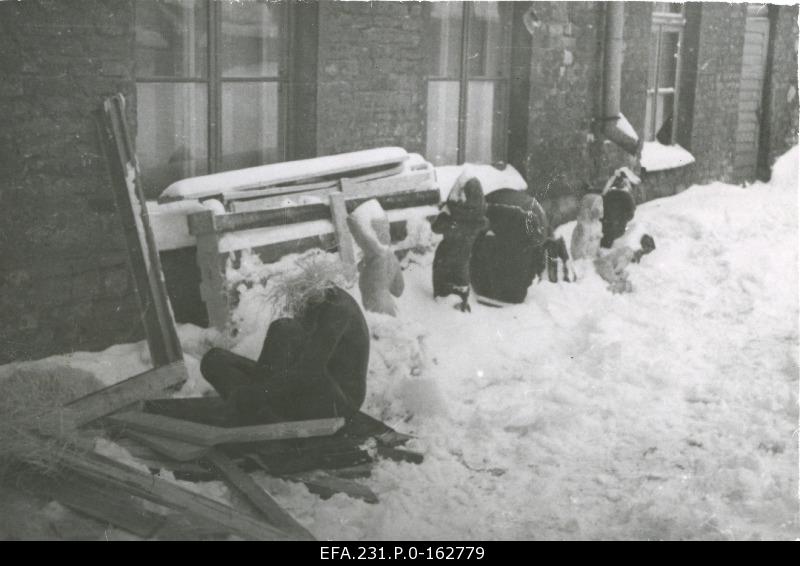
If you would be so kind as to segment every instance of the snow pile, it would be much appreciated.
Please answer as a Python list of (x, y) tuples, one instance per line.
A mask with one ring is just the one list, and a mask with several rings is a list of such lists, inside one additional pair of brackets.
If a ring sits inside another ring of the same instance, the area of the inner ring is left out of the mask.
[(640, 164), (643, 169), (650, 172), (665, 170), (681, 167), (689, 164), (694, 163), (695, 159), (690, 153), (678, 144), (666, 145), (654, 141), (652, 142), (644, 142), (640, 160)]
[[(368, 314), (372, 340), (366, 410), (418, 438), (410, 446), (426, 454), (420, 466), (382, 460), (365, 483), (380, 496), (375, 506), (339, 494), (325, 502), (298, 484), (257, 476), (283, 506), (320, 539), (715, 539), (790, 539), (798, 536), (798, 271), (797, 150), (777, 161), (772, 183), (740, 187), (718, 183), (694, 187), (678, 195), (640, 205), (626, 240), (645, 232), (653, 236), (658, 247), (628, 272), (635, 291), (622, 295), (611, 294), (587, 261), (576, 284), (534, 283), (524, 304), (496, 309), (473, 303), (471, 315), (454, 310), (449, 299), (432, 300), (430, 252), (404, 258), (406, 289), (399, 301), (399, 318)], [(237, 309), (239, 334), (232, 339), (235, 351), (256, 357), (271, 313), (262, 301), (271, 268), (245, 259), (236, 271), (243, 294)], [(93, 355), (97, 369), (118, 362), (127, 366), (140, 358), (141, 344)], [(197, 356), (214, 337), (181, 328), (182, 342)], [(223, 496), (220, 483), (197, 484), (202, 491)], [(558, 227), (557, 234), (569, 238), (575, 223)]]

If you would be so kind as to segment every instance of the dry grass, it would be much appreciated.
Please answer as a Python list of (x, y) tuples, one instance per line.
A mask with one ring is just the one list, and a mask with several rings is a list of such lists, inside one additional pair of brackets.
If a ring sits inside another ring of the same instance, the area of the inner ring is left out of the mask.
[(299, 257), (297, 261), (297, 269), (289, 273), (276, 275), (267, 298), (273, 305), (273, 311), (277, 316), (298, 317), (307, 306), (324, 300), (325, 291), (333, 286), (347, 287), (352, 283), (345, 265), (337, 259), (330, 258), (328, 254), (311, 254)]
[(19, 369), (0, 382), (0, 480), (10, 467), (20, 463), (31, 465), (45, 472), (55, 473), (61, 452), (73, 446), (73, 439), (68, 435), (57, 437), (44, 437), (35, 431), (44, 417), (53, 416), (66, 403), (102, 387), (91, 373), (64, 366), (58, 366), (41, 369)]

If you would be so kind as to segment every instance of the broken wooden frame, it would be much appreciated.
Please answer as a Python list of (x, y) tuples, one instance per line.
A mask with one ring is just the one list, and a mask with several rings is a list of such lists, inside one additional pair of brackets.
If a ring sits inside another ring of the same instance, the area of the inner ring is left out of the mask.
[[(370, 182), (353, 185), (346, 179), (340, 179), (341, 191), (325, 195), (329, 199), (328, 203), (301, 204), (240, 212), (217, 214), (209, 210), (191, 214), (188, 218), (189, 231), (197, 241), (197, 259), (201, 275), (201, 296), (206, 305), (210, 324), (221, 329), (227, 324), (230, 314), (230, 298), (224, 274), (228, 254), (245, 249), (256, 249), (263, 262), (272, 262), (289, 253), (298, 253), (315, 247), (329, 250), (338, 249), (343, 262), (352, 269), (355, 262), (355, 251), (344, 217), (361, 204), (375, 197), (386, 212), (395, 231), (412, 218), (427, 218), (436, 214), (440, 196), (438, 189), (409, 190), (410, 185), (400, 184), (401, 192), (391, 192), (389, 183), (395, 178), (388, 177), (376, 180), (377, 186), (372, 187)], [(415, 184), (424, 180), (422, 187), (433, 187), (429, 172), (411, 174)]]
[(100, 126), (102, 146), (108, 164), (112, 189), (124, 231), (131, 270), (134, 278), (136, 295), (139, 301), (143, 324), (154, 366), (158, 367), (182, 360), (182, 352), (169, 302), (163, 273), (149, 218), (133, 143), (127, 125), (125, 99), (120, 93), (104, 101)]

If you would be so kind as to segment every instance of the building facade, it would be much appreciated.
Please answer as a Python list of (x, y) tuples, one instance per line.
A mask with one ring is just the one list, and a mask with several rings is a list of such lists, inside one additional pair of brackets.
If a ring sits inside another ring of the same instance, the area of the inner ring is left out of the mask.
[[(767, 178), (772, 161), (797, 141), (797, 6), (708, 3), (622, 3), (621, 51), (617, 54), (609, 38), (611, 4), (603, 2), (219, 2), (208, 0), (26, 0), (0, 3), (0, 323), (0, 364), (74, 350), (96, 349), (141, 338), (134, 292), (126, 264), (125, 247), (93, 118), (104, 97), (120, 92), (127, 97), (148, 196), (154, 198), (171, 182), (186, 176), (393, 144), (422, 154), (434, 164), (511, 162), (527, 179), (531, 193), (542, 201), (554, 225), (574, 217), (577, 200), (586, 186), (601, 186), (612, 170), (625, 164), (642, 173), (639, 201), (672, 194), (692, 184), (717, 179), (735, 183)], [(611, 140), (604, 126), (611, 97), (640, 142), (632, 151)], [(174, 288), (190, 287), (191, 274), (169, 265), (194, 265), (190, 254), (163, 262)], [(681, 148), (691, 159), (655, 163), (648, 155), (664, 156), (664, 148)], [(611, 85), (608, 71), (619, 57), (619, 80)]]

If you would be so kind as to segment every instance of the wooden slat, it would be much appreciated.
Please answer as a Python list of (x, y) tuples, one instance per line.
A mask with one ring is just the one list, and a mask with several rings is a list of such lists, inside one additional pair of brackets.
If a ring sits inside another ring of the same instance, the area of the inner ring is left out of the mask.
[(182, 359), (182, 352), (176, 329), (157, 250), (144, 195), (140, 182), (140, 174), (125, 116), (125, 99), (121, 94), (104, 100), (101, 128), (104, 151), (109, 168), (112, 189), (125, 235), (130, 265), (134, 278), (136, 293), (139, 300), (142, 320), (154, 366), (159, 367)]
[(182, 360), (147, 371), (110, 386), (89, 394), (71, 402), (64, 407), (64, 412), (75, 426), (81, 426), (143, 400), (163, 397), (164, 390), (182, 384), (187, 378), (186, 368)]
[(66, 450), (61, 456), (60, 464), (64, 468), (75, 472), (108, 488), (131, 494), (194, 516), (207, 523), (220, 526), (225, 532), (253, 540), (285, 540), (294, 538), (291, 534), (224, 504), (183, 488), (167, 481), (96, 454), (75, 454)]
[(343, 192), (348, 196), (372, 197), (396, 193), (415, 192), (430, 190), (433, 188), (434, 180), (430, 171), (419, 171), (391, 177), (387, 177), (363, 183), (348, 183), (346, 191), (343, 187)]
[(238, 466), (225, 455), (217, 450), (213, 449), (207, 454), (206, 459), (225, 479), (229, 486), (239, 493), (260, 513), (272, 524), (286, 532), (296, 534), (300, 539), (315, 540), (314, 536), (281, 507), (272, 497), (247, 474), (242, 471)]
[[(216, 216), (215, 223), (217, 232), (228, 232), (273, 226), (279, 226), (317, 220), (331, 220), (330, 207), (321, 203), (274, 209), (233, 213)], [(422, 191), (415, 191), (387, 194), (376, 197), (357, 196), (345, 199), (347, 213), (351, 212), (361, 204), (372, 198), (377, 198), (384, 210), (388, 210), (438, 204), (440, 199), (439, 189), (429, 189)], [(200, 233), (199, 220), (204, 217), (201, 212), (193, 214), (188, 217), (190, 233), (195, 234)]]
[(318, 470), (282, 476), (286, 479), (291, 481), (300, 482), (307, 486), (310, 491), (319, 495), (324, 498), (328, 498), (337, 493), (343, 493), (353, 498), (360, 499), (373, 504), (378, 502), (378, 496), (368, 487), (354, 481), (332, 475), (324, 471)]
[(67, 472), (63, 472), (55, 476), (41, 476), (34, 474), (28, 474), (21, 480), (24, 486), (53, 498), (63, 505), (106, 523), (125, 530), (141, 538), (150, 538), (165, 523), (166, 515), (145, 508), (142, 500), (122, 491), (105, 488), (78, 475)]
[(204, 446), (211, 446), (228, 443), (256, 442), (270, 440), (293, 438), (301, 438), (332, 435), (344, 425), (344, 419), (340, 418), (321, 419), (239, 427), (223, 428), (146, 413), (130, 412), (107, 417), (106, 421), (123, 428), (166, 437)]
[(180, 462), (187, 462), (196, 460), (206, 455), (211, 448), (208, 446), (204, 446), (164, 437), (140, 432), (132, 430), (126, 430), (125, 435), (139, 442), (145, 446), (164, 456)]

